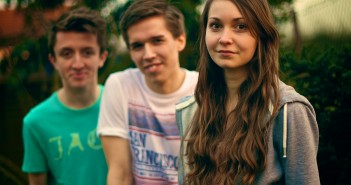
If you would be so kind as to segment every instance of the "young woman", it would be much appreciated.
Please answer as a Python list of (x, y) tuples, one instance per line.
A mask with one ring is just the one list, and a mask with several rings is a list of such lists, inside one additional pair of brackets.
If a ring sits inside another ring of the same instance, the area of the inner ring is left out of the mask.
[(207, 0), (203, 12), (201, 22), (199, 74), (199, 78), (194, 97), (185, 98), (182, 102), (177, 105), (177, 120), (183, 140), (181, 151), (181, 162), (179, 166), (179, 183), (192, 184), (315, 184), (320, 184), (316, 158), (317, 154), (319, 134), (314, 109), (306, 98), (297, 93), (292, 87), (286, 85), (279, 80), (278, 54), (279, 36), (273, 22), (268, 2), (264, 0)]

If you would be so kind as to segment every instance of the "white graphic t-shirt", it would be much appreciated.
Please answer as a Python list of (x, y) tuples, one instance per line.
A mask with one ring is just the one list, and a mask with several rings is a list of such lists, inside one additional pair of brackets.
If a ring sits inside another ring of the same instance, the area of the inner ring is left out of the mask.
[(148, 88), (145, 82), (144, 77), (138, 69), (128, 69), (124, 71), (111, 74), (107, 80), (101, 104), (100, 114), (98, 128), (98, 134), (103, 135), (118, 136), (130, 140), (130, 145), (133, 156), (133, 163), (135, 184), (178, 184), (178, 166), (180, 142), (179, 130), (176, 123), (175, 114), (175, 104), (183, 97), (193, 95), (199, 74), (196, 72), (185, 70), (186, 76), (182, 85), (176, 92), (166, 95), (155, 93)]

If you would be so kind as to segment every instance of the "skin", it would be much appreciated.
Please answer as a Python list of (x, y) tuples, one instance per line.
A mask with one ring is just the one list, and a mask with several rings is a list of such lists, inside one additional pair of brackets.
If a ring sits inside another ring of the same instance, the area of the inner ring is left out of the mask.
[(28, 174), (28, 177), (29, 185), (46, 185), (47, 183), (46, 184), (47, 180), (47, 176), (46, 173), (31, 173), (33, 174)]
[[(98, 68), (102, 67), (108, 54), (106, 51), (100, 54), (100, 48), (98, 44), (96, 35), (88, 33), (68, 32), (58, 32), (56, 36), (56, 43), (54, 47), (55, 56), (49, 54), (49, 59), (60, 75), (63, 84), (62, 88), (58, 91), (58, 95), (61, 102), (69, 107), (78, 109), (87, 107), (96, 102), (100, 94), (97, 78)], [(47, 182), (47, 173), (30, 173), (28, 176), (30, 185), (45, 185)]]
[(175, 39), (167, 28), (163, 16), (155, 16), (143, 20), (131, 26), (127, 31), (129, 39), (130, 48), (130, 56), (136, 65), (145, 76), (146, 82), (149, 88), (158, 93), (167, 94), (176, 91), (181, 85), (185, 76), (185, 72), (180, 69), (179, 62), (179, 52), (183, 50), (186, 43), (186, 39), (184, 34)]
[(99, 95), (98, 80), (98, 69), (103, 66), (107, 56), (107, 51), (100, 54), (100, 48), (98, 44), (96, 35), (88, 33), (68, 32), (58, 32), (56, 36), (56, 43), (54, 47), (55, 56), (49, 55), (49, 59), (61, 77), (63, 88), (59, 90), (59, 99), (65, 104), (73, 108), (79, 108), (86, 107), (94, 103)]
[(132, 162), (132, 156), (129, 144), (129, 140), (124, 139), (119, 137), (109, 136), (102, 136), (101, 139), (108, 167), (108, 171), (107, 182), (108, 185), (133, 185)]
[(229, 94), (231, 95), (228, 109), (231, 110), (236, 105), (237, 99), (237, 91), (239, 87), (248, 75), (248, 70), (247, 65), (254, 56), (257, 46), (257, 40), (252, 35), (249, 30), (246, 22), (236, 5), (230, 1), (226, 0), (214, 0), (209, 10), (208, 22), (206, 30), (206, 36), (205, 40), (208, 51), (213, 61), (219, 66), (224, 69), (224, 73), (227, 85), (229, 89)]
[[(129, 47), (130, 56), (136, 65), (144, 75), (146, 83), (150, 89), (157, 93), (164, 94), (172, 93), (179, 89), (185, 77), (185, 72), (179, 67), (179, 52), (184, 49), (186, 42), (185, 34), (175, 39), (167, 28), (163, 16), (153, 16), (138, 22), (130, 27), (127, 31), (129, 39), (130, 49)], [(108, 176), (108, 185), (129, 185), (133, 184), (132, 162), (129, 140), (118, 137), (110, 136), (101, 136), (101, 140), (102, 142), (109, 169)]]

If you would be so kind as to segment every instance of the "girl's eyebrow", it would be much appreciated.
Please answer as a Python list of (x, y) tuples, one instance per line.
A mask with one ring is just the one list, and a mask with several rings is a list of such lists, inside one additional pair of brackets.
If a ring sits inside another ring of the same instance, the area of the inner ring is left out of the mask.
[[(245, 19), (242, 17), (236, 17), (238, 18), (233, 18), (232, 21), (236, 21), (243, 20)], [(220, 21), (220, 19), (216, 17), (210, 17), (207, 19), (213, 19), (219, 21)]]

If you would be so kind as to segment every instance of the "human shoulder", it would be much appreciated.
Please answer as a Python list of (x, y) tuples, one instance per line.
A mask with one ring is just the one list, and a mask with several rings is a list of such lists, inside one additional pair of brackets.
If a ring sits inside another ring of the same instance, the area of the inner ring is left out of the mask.
[(190, 70), (183, 68), (184, 71), (185, 69), (186, 74), (190, 76), (191, 77), (198, 77), (198, 74), (200, 74), (196, 71)]
[(295, 138), (292, 136), (296, 135), (295, 139), (296, 138), (302, 138), (307, 135), (313, 138), (313, 140), (318, 140), (318, 126), (314, 109), (310, 102), (307, 99), (307, 98), (296, 92), (293, 87), (287, 85), (282, 82), (279, 85), (280, 89), (281, 101), (279, 111), (275, 119), (275, 123), (273, 129), (273, 134), (275, 145), (279, 147), (282, 154), (283, 152), (283, 145), (287, 146), (286, 142), (292, 143), (283, 139), (284, 138)]
[(37, 120), (42, 120), (47, 114), (49, 112), (57, 105), (58, 101), (57, 91), (52, 94), (46, 99), (35, 106), (29, 110), (29, 111), (25, 116), (23, 120), (24, 120), (24, 124), (30, 124), (34, 122), (37, 122)]
[[(132, 68), (128, 68), (128, 69), (110, 74), (105, 83), (104, 89), (104, 93), (105, 95), (107, 91), (112, 96), (116, 96), (116, 95), (120, 96), (120, 93), (128, 93), (131, 91), (136, 90), (136, 88), (141, 87), (143, 82), (143, 76), (139, 69)], [(115, 92), (120, 92), (118, 93)]]
[(198, 81), (198, 72), (196, 71), (190, 71), (186, 69), (184, 69), (185, 73), (185, 78), (184, 80), (181, 88), (187, 91), (191, 91), (193, 95), (193, 92), (195, 88)]
[(103, 92), (104, 88), (104, 85), (102, 84), (98, 84), (98, 86), (101, 92)]
[(190, 83), (194, 83), (196, 84), (198, 80), (198, 72), (196, 71), (191, 71), (186, 69), (182, 69), (184, 70), (186, 75), (185, 76), (185, 82)]
[(105, 83), (105, 90), (108, 90), (112, 88), (120, 88), (120, 86), (123, 86), (125, 88), (127, 88), (127, 86), (133, 86), (141, 82), (142, 78), (142, 74), (139, 69), (131, 68), (129, 68), (122, 71), (115, 72), (110, 74), (107, 79)]
[[(291, 129), (291, 127), (298, 128), (297, 130), (305, 130), (311, 127), (317, 127), (316, 115), (313, 107), (307, 98), (295, 91), (293, 87), (286, 84), (280, 81), (279, 86), (281, 99), (279, 107), (279, 111), (275, 119), (276, 127), (280, 130), (279, 128), (283, 128), (283, 124), (285, 125), (289, 122), (289, 129), (287, 129), (287, 132), (295, 132), (297, 129)], [(276, 132), (279, 135), (281, 135), (280, 131)]]
[(138, 76), (142, 75), (139, 69), (135, 68), (127, 68), (127, 69), (120, 71), (112, 73), (109, 75), (108, 80), (111, 79), (130, 79), (131, 77), (135, 78), (133, 77), (140, 77)]
[[(315, 113), (313, 108), (306, 98), (299, 94), (291, 92), (287, 93), (285, 91), (285, 96), (282, 97), (282, 106), (275, 120), (273, 128), (273, 143), (275, 150), (280, 158), (282, 165), (285, 170), (285, 182), (291, 182), (288, 184), (296, 184), (296, 182), (300, 182), (300, 184), (305, 184), (304, 181), (310, 181), (312, 178), (314, 182), (319, 182), (316, 158), (318, 149), (319, 135), (319, 131)], [(304, 177), (312, 177), (310, 179)]]
[(293, 87), (285, 84), (284, 82), (280, 81), (279, 85), (280, 91), (281, 100), (280, 105), (280, 109), (286, 104), (288, 104), (290, 109), (294, 108), (297, 106), (305, 106), (309, 109), (315, 114), (313, 107), (307, 98), (297, 92), (296, 91)]
[(176, 105), (176, 110), (179, 111), (183, 110), (190, 107), (196, 106), (196, 103), (195, 98), (192, 94), (191, 96), (187, 96), (180, 99), (180, 100)]

